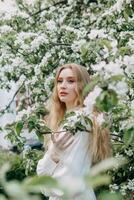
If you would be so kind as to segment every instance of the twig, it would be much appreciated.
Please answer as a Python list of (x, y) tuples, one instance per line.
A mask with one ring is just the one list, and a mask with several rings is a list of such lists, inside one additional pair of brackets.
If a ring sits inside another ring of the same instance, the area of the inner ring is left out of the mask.
[(56, 45), (57, 46), (58, 45), (71, 47), (71, 44), (67, 43), (49, 43), (52, 45)]
[(24, 84), (24, 81), (22, 84), (17, 90), (14, 94), (11, 100), (6, 107), (2, 110), (0, 112), (1, 113), (3, 114), (8, 108), (10, 108), (11, 105), (14, 100), (14, 99)]
[(111, 136), (115, 136), (120, 138), (120, 136), (115, 134), (111, 134)]
[(54, 134), (52, 133), (56, 134), (55, 133), (67, 132), (65, 131), (47, 131), (42, 133), (43, 134)]
[[(49, 10), (51, 7), (56, 6), (60, 4), (63, 4), (68, 2), (65, 0), (58, 2), (52, 5), (45, 8), (41, 9), (38, 11), (30, 15), (30, 17), (37, 15), (46, 10)], [(27, 17), (26, 20), (28, 19)]]
[(118, 139), (113, 138), (111, 139), (122, 144), (124, 144), (124, 142), (123, 141), (119, 141)]
[(22, 53), (17, 49), (14, 49), (12, 45), (7, 42), (7, 44), (11, 49), (14, 54), (13, 50), (16, 50), (17, 52), (18, 53), (24, 56), (24, 57), (27, 56), (26, 54)]
[[(68, 132), (64, 130), (62, 131), (48, 131), (41, 133), (44, 134), (54, 134), (52, 133), (56, 134), (55, 133)], [(88, 130), (84, 130), (88, 132), (90, 131)]]

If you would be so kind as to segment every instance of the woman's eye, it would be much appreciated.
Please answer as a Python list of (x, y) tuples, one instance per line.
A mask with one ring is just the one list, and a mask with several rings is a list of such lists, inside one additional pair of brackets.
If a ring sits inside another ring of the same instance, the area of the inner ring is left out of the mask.
[(61, 83), (63, 81), (61, 80), (57, 80), (57, 83)]
[(68, 80), (69, 83), (73, 83), (75, 81), (73, 80)]

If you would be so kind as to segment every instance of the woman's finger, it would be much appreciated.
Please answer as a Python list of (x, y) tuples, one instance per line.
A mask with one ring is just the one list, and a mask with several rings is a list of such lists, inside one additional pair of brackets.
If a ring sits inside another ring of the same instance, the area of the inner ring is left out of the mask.
[(54, 142), (52, 143), (56, 143), (55, 134), (53, 132), (51, 135), (51, 140)]
[(60, 145), (61, 142), (61, 144), (66, 142), (66, 140), (68, 140), (71, 136), (72, 138), (72, 134), (68, 133), (65, 133), (64, 135), (60, 137), (57, 141)]
[(71, 135), (73, 134), (69, 135), (66, 136), (66, 138), (65, 136), (61, 142), (62, 145), (66, 144), (66, 142), (67, 144), (70, 139), (74, 139), (75, 138)]
[(70, 141), (63, 146), (63, 149), (65, 149), (71, 145), (74, 141), (74, 139), (73, 137)]

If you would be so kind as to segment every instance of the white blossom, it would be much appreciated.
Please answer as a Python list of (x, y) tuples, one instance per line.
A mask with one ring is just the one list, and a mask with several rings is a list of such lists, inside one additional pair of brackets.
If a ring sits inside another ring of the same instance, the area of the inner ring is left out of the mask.
[(39, 46), (45, 43), (46, 44), (48, 44), (48, 40), (45, 34), (42, 34), (40, 35), (34, 39), (31, 43), (31, 48), (30, 46), (31, 51), (33, 51), (39, 48)]
[(129, 77), (134, 76), (134, 54), (130, 55), (132, 56), (126, 56), (128, 55), (124, 56), (123, 61), (123, 62), (126, 66), (125, 71)]
[(102, 125), (105, 121), (103, 113), (102, 113), (98, 115), (96, 119), (99, 125)]
[(101, 29), (100, 30), (94, 29), (92, 29), (88, 35), (88, 36), (90, 39), (94, 39), (98, 36), (100, 38), (107, 38), (107, 33), (106, 35), (105, 30)]
[(88, 113), (92, 113), (94, 105), (96, 102), (97, 97), (99, 96), (102, 90), (100, 87), (96, 86), (95, 86), (94, 90), (88, 94), (84, 101), (84, 104), (86, 108), (85, 111), (90, 112)]
[(0, 27), (0, 33), (5, 34), (6, 34), (12, 31), (13, 30), (11, 26), (5, 25), (4, 25)]
[(36, 0), (25, 0), (26, 3), (30, 6), (34, 6), (36, 2)]
[(107, 15), (112, 15), (117, 12), (121, 13), (121, 12), (124, 7), (123, 6), (125, 2), (125, 0), (117, 0), (115, 4), (113, 5), (102, 14), (102, 18), (103, 17)]
[(53, 31), (57, 30), (56, 25), (56, 24), (53, 20), (49, 20), (51, 21), (48, 21), (45, 23), (48, 30)]
[[(65, 29), (67, 31), (76, 33), (77, 31), (74, 27), (68, 26), (67, 25), (62, 25), (61, 29), (63, 29), (63, 30)], [(79, 31), (79, 30), (78, 31)]]
[(27, 109), (24, 109), (18, 112), (16, 116), (15, 121), (18, 121), (23, 119), (21, 118), (25, 115), (29, 116), (31, 112), (31, 107), (30, 109), (29, 105)]
[(126, 4), (130, 4), (131, 2), (131, 0), (126, 0)]
[(81, 46), (85, 44), (86, 44), (86, 40), (85, 39), (81, 39), (83, 40), (76, 41), (75, 40), (71, 46), (71, 49), (75, 52), (81, 51), (80, 50)]
[(133, 117), (131, 118), (130, 116), (130, 118), (126, 120), (122, 120), (120, 123), (120, 130), (126, 129), (130, 129), (130, 128), (134, 127), (134, 118)]
[(21, 84), (26, 80), (26, 76), (22, 74), (20, 77), (18, 82)]
[(78, 31), (78, 29), (73, 32), (77, 34), (77, 37), (78, 39), (83, 38), (87, 35), (87, 30), (84, 28), (80, 28)]
[(41, 72), (40, 66), (38, 65), (36, 65), (34, 69), (35, 74), (36, 76), (40, 74)]
[(51, 83), (54, 79), (54, 74), (50, 74), (50, 75), (46, 77), (44, 84), (44, 89), (46, 90), (48, 98), (49, 96), (50, 98), (50, 96), (52, 93), (52, 91), (50, 87), (51, 85)]
[(37, 36), (37, 33), (29, 32), (25, 32), (23, 31), (17, 34), (17, 38), (15, 39), (25, 40), (30, 38), (33, 37)]
[(117, 40), (116, 41), (115, 39), (111, 41), (111, 44), (112, 48), (116, 48), (118, 43)]
[(125, 95), (128, 91), (128, 87), (127, 83), (126, 83), (122, 81), (118, 82), (116, 85), (117, 93), (121, 95)]
[(103, 70), (105, 65), (106, 65), (106, 62), (105, 61), (101, 61), (100, 63), (93, 65), (91, 65), (92, 69), (95, 71), (99, 71)]
[(107, 73), (108, 72), (114, 75), (123, 74), (123, 70), (122, 69), (117, 63), (111, 62), (109, 64), (105, 65), (105, 69)]
[(74, 3), (74, 1), (72, 0), (68, 0), (68, 4), (70, 4), (70, 5)]
[(130, 148), (129, 150), (125, 150), (125, 152), (128, 156), (132, 156), (133, 154), (133, 152)]
[(122, 96), (126, 95), (126, 94), (128, 91), (128, 87), (127, 83), (123, 81), (119, 81), (119, 82), (111, 84), (109, 84), (109, 89), (110, 89), (114, 90), (117, 94)]
[(120, 27), (125, 20), (123, 17), (121, 17), (117, 19), (116, 22), (116, 24), (117, 22), (119, 26), (120, 24)]
[(134, 50), (134, 39), (130, 38), (129, 39), (128, 46), (131, 47), (132, 50)]
[(127, 56), (124, 56), (123, 61), (126, 66), (131, 65), (133, 65), (134, 67), (134, 54), (130, 55), (132, 56), (125, 55)]
[(60, 59), (59, 64), (62, 65), (65, 63), (65, 59)]
[(114, 194), (115, 192), (115, 191), (119, 189), (119, 186), (116, 184), (110, 184), (109, 187)]
[(24, 67), (26, 65), (27, 65), (24, 60), (20, 57), (16, 57), (12, 59), (12, 66), (16, 68), (17, 67), (22, 67), (20, 66)]
[[(131, 111), (133, 117), (134, 115), (134, 100), (132, 100), (131, 103)], [(133, 90), (133, 92), (134, 92), (134, 91)]]
[(126, 194), (127, 186), (126, 185), (122, 185), (120, 191), (123, 196), (127, 195)]
[[(6, 64), (6, 66), (5, 64), (3, 68), (2, 66), (1, 72), (9, 72), (9, 73), (13, 72), (14, 69), (12, 65), (10, 65)], [(4, 75), (4, 74), (3, 73), (3, 75)]]
[(134, 179), (130, 180), (130, 178), (128, 181), (127, 188), (130, 190), (134, 191)]
[(41, 61), (40, 66), (42, 66), (48, 63), (48, 61), (52, 56), (53, 55), (49, 52), (47, 52), (44, 56)]
[(124, 0), (117, 0), (117, 2), (114, 6), (113, 9), (117, 10), (120, 14), (121, 11), (123, 6)]

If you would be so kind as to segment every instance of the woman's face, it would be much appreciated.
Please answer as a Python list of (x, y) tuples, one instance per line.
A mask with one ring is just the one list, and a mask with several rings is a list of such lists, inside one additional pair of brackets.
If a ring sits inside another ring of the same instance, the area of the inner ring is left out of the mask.
[(66, 108), (69, 109), (75, 107), (75, 102), (77, 95), (77, 81), (76, 76), (72, 70), (73, 69), (67, 68), (63, 69), (62, 69), (58, 77), (57, 82), (57, 86), (58, 96), (61, 102), (64, 102), (66, 104)]

